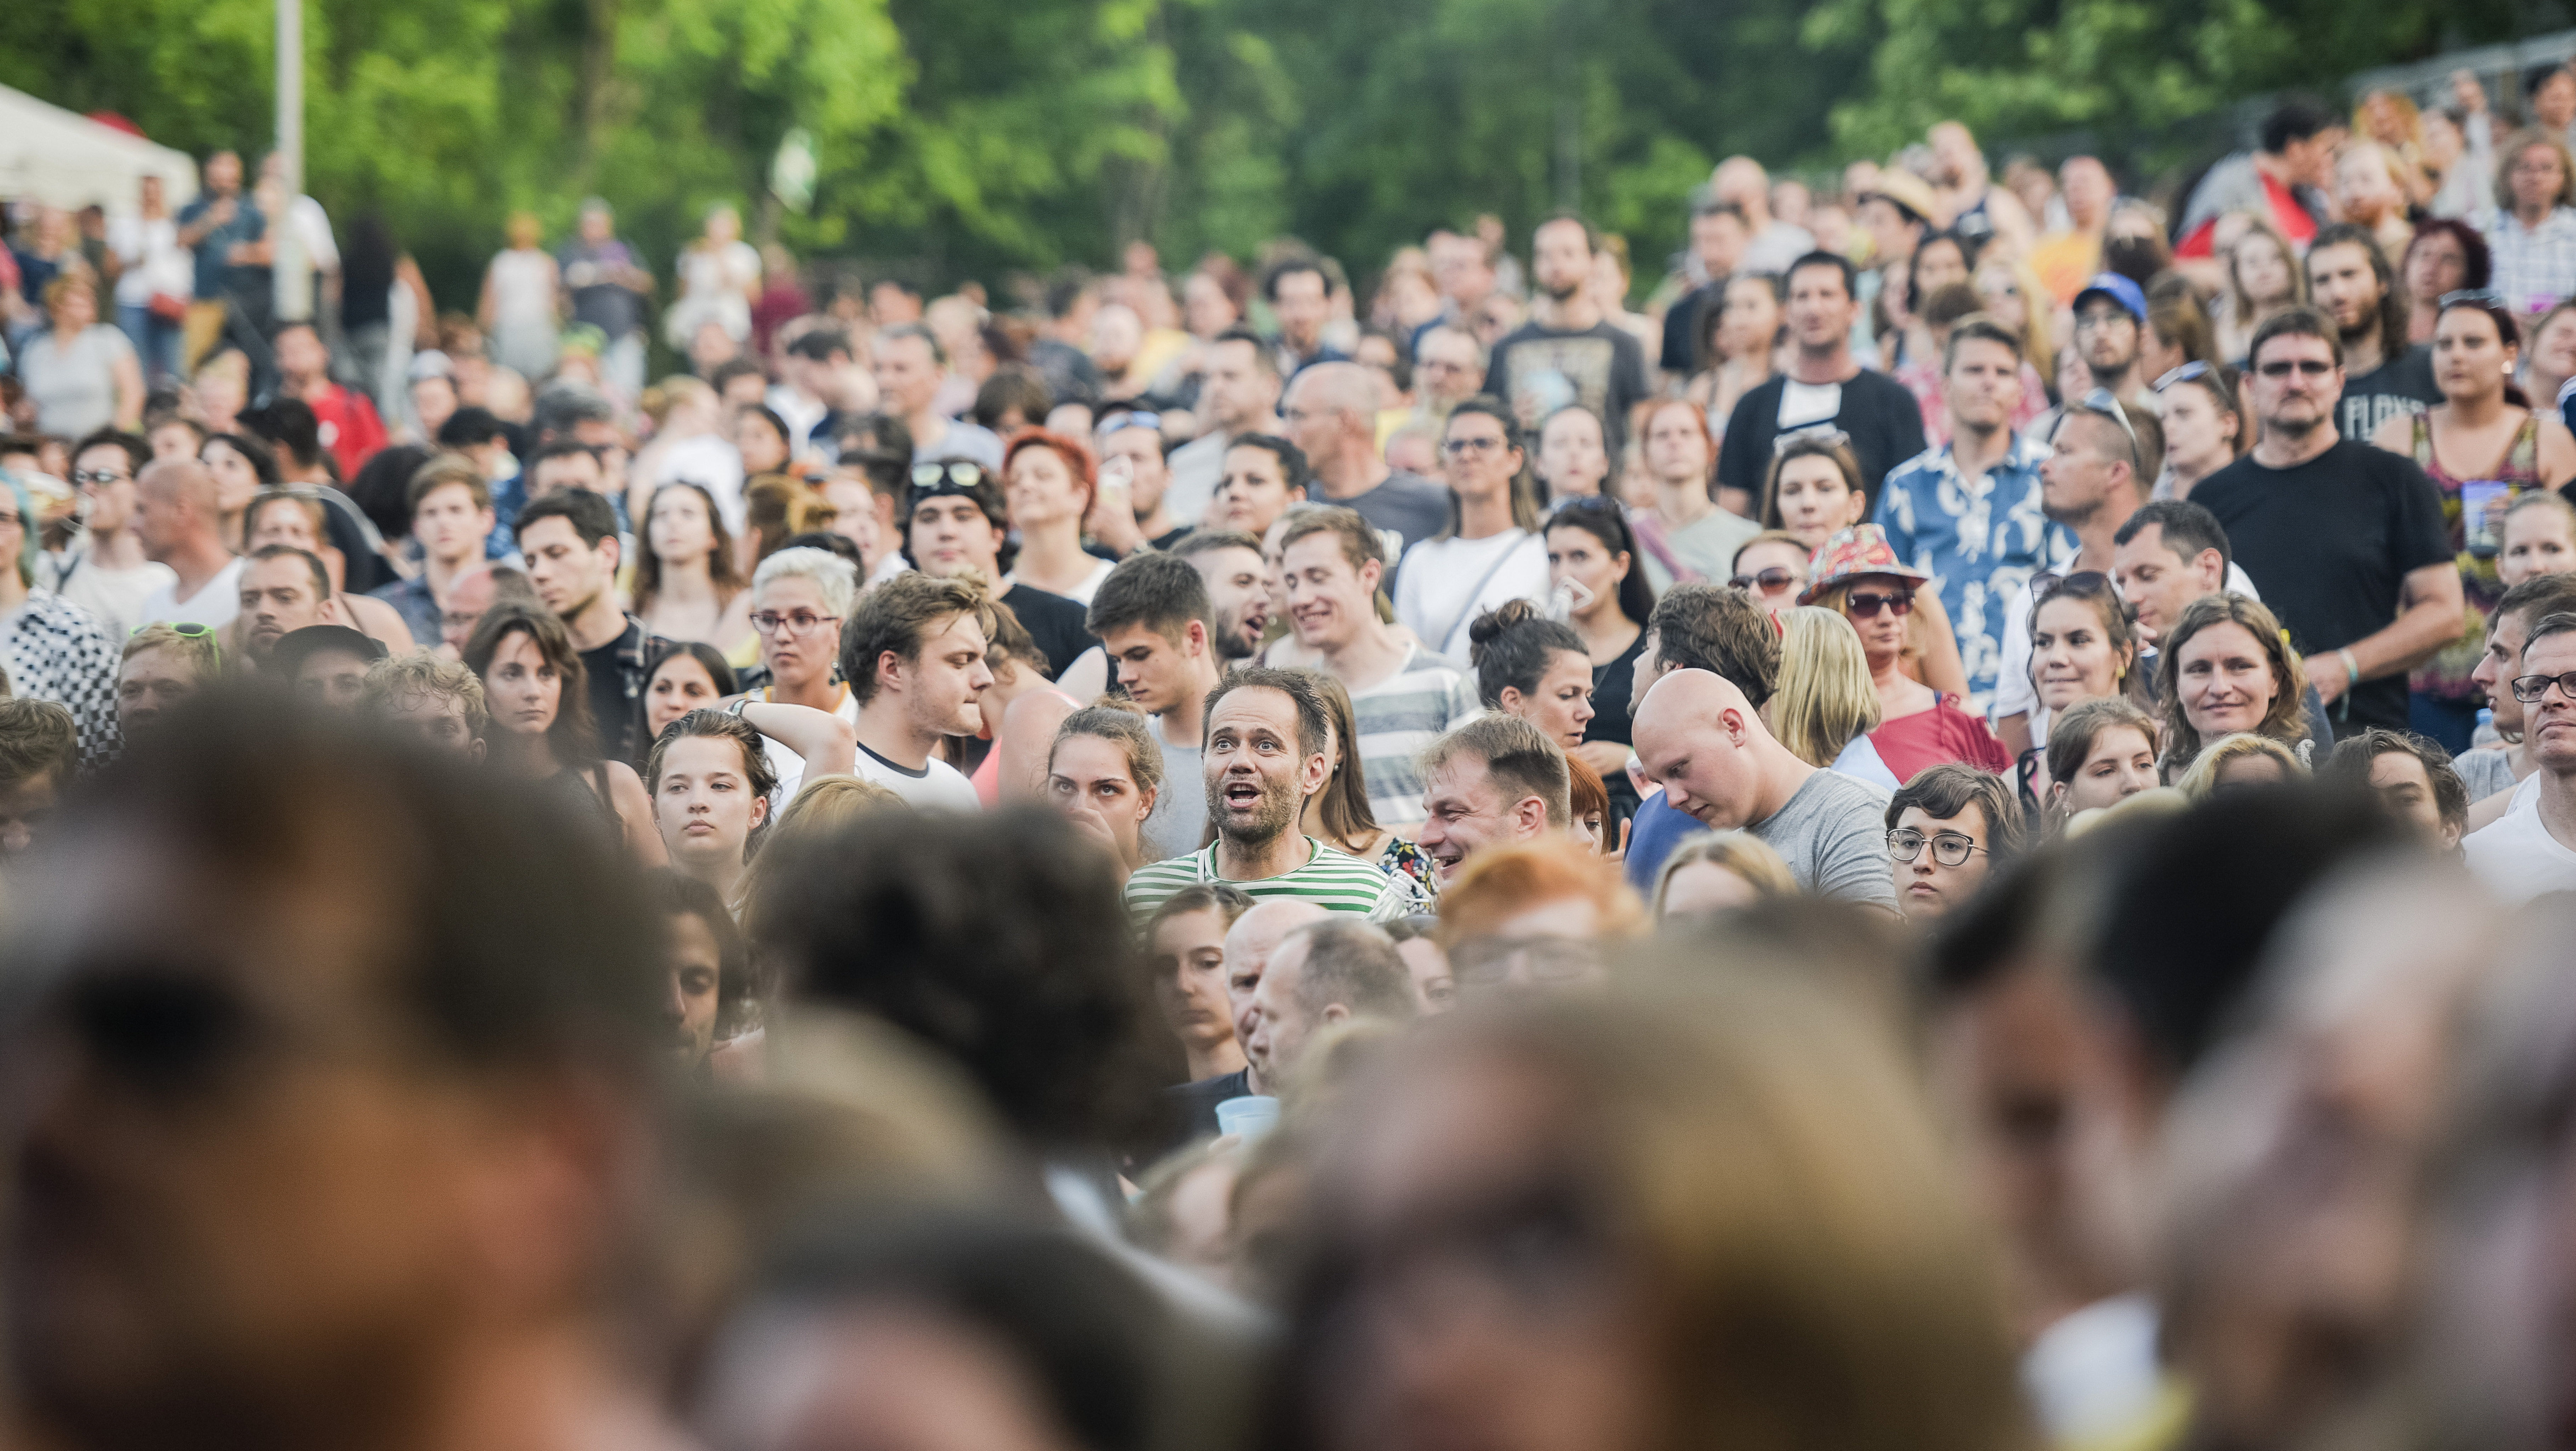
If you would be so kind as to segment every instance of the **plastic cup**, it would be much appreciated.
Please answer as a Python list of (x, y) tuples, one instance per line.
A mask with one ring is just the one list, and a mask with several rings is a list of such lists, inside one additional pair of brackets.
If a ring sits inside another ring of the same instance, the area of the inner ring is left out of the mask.
[(1270, 1096), (1248, 1095), (1220, 1101), (1214, 1109), (1221, 1135), (1238, 1137), (1247, 1143), (1256, 1140), (1276, 1126), (1280, 1115), (1279, 1099)]

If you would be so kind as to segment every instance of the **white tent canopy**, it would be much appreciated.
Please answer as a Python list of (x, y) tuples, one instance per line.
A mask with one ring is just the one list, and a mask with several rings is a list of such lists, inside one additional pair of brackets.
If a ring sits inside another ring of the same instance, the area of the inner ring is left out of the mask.
[(100, 203), (114, 216), (135, 210), (140, 179), (147, 174), (162, 177), (167, 203), (173, 212), (197, 194), (197, 165), (188, 155), (0, 85), (0, 200), (31, 200), (70, 210)]

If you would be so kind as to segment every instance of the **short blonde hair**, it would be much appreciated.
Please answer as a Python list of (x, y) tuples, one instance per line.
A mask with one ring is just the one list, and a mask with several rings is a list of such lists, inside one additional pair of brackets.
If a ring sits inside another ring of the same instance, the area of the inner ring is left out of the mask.
[(1785, 860), (1765, 842), (1742, 829), (1699, 834), (1688, 838), (1668, 855), (1657, 873), (1651, 900), (1651, 916), (1658, 922), (1665, 916), (1671, 881), (1682, 868), (1695, 863), (1707, 863), (1735, 874), (1763, 897), (1797, 896), (1802, 890)]
[(426, 696), (458, 701), (471, 738), (486, 737), (489, 718), (485, 691), (481, 678), (461, 661), (445, 660), (422, 651), (378, 660), (368, 670), (363, 687), (362, 707), (376, 714), (407, 699)]
[(1817, 606), (1799, 606), (1780, 612), (1784, 634), (1779, 675), (1772, 699), (1773, 734), (1796, 756), (1819, 769), (1829, 767), (1850, 742), (1880, 725), (1883, 711), (1856, 628), (1838, 611)]
[(2206, 801), (2218, 787), (2220, 773), (2232, 762), (2257, 755), (2271, 759), (2282, 765), (2285, 776), (2296, 779), (2308, 777), (2309, 769), (2289, 747), (2269, 736), (2240, 731), (2222, 737), (2201, 750), (2176, 785), (2192, 802)]
[(157, 623), (139, 628), (124, 644), (120, 663), (148, 650), (166, 650), (186, 662), (202, 680), (211, 680), (221, 673), (219, 632), (210, 629), (195, 634), (184, 633), (169, 623)]

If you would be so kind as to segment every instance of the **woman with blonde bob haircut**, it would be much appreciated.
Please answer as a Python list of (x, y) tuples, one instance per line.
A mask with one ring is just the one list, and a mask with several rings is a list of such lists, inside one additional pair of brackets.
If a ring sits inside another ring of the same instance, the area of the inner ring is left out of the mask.
[(1866, 737), (1881, 723), (1883, 709), (1863, 646), (1852, 624), (1838, 611), (1818, 606), (1797, 606), (1779, 613), (1784, 631), (1778, 680), (1764, 713), (1775, 737), (1797, 757), (1816, 767), (1837, 769), (1896, 789), (1894, 779)]
[(2205, 801), (2221, 789), (2307, 779), (2311, 771), (2289, 747), (2270, 737), (2252, 733), (2238, 733), (2218, 738), (2196, 757), (2175, 786), (2194, 803)]
[(1657, 924), (1673, 917), (1727, 910), (1766, 899), (1799, 895), (1800, 887), (1785, 861), (1769, 844), (1743, 830), (1728, 830), (1690, 836), (1667, 857), (1657, 876), (1652, 897), (1652, 917)]
[(2204, 597), (2187, 606), (2161, 645), (2157, 693), (2162, 705), (2166, 754), (2163, 769), (2167, 781), (2177, 783), (2209, 739), (2242, 732), (2261, 734), (2295, 750), (2310, 740), (2302, 703), (2305, 680), (2301, 658), (2290, 648), (2277, 618), (2262, 604), (2242, 595), (2224, 593)]
[(1998, 1269), (1896, 1040), (1849, 992), (1737, 964), (1599, 994), (1535, 998), (1419, 1026), (1403, 1052), (1383, 1055), (1319, 1125), (1314, 1255), (1294, 1301), (1284, 1383), (1287, 1442), (1335, 1451), (1480, 1442), (1499, 1424), (1522, 1451), (1621, 1451), (1728, 1446), (1767, 1451), (2026, 1451), (2037, 1443), (2023, 1410)]

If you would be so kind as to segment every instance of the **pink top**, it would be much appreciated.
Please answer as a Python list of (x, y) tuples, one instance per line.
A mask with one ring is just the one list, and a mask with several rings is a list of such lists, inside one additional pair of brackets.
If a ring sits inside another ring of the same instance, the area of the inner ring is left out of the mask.
[(1959, 709), (1956, 696), (1941, 694), (1932, 708), (1888, 721), (1869, 734), (1869, 740), (1898, 782), (1908, 782), (1925, 767), (1952, 762), (1962, 763), (2001, 775), (2011, 772), (2012, 758), (1982, 719)]

